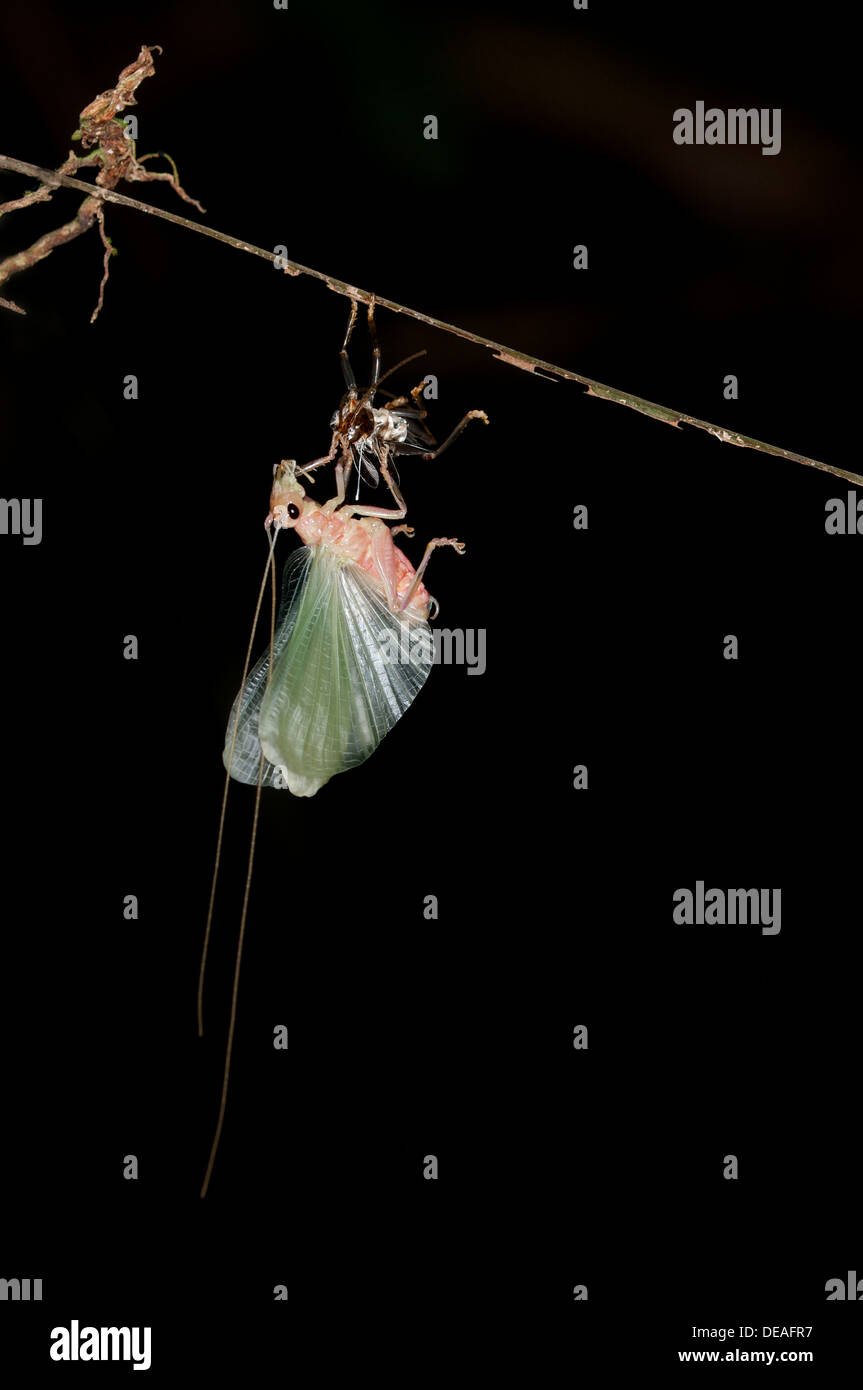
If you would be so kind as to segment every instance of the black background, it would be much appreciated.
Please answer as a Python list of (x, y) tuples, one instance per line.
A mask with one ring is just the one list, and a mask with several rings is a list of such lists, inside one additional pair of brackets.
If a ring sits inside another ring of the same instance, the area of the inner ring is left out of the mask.
[[(207, 1037), (195, 1038), (194, 995), (222, 782), (221, 745), (266, 553), (262, 529), (273, 462), (322, 454), (342, 386), (337, 357), (348, 304), (321, 284), (125, 208), (107, 209), (118, 256), (94, 327), (102, 251), (91, 232), (3, 288), (28, 314), (2, 318), (2, 495), (44, 498), (43, 544), (2, 537), (4, 686), (2, 1277), (43, 1277), (44, 1303), (2, 1307), (3, 1356), (44, 1375), (51, 1326), (70, 1323), (153, 1325), (153, 1377), (244, 1360), (295, 1371), (307, 1350), (320, 1377), (367, 1374), (398, 1385), (449, 1372), (517, 1370), (546, 1385), (587, 1366), (672, 1367), (698, 1326), (811, 1324), (818, 1370), (859, 1352), (857, 1306), (825, 1302), (825, 1281), (863, 1267), (859, 1217), (859, 538), (825, 535), (825, 503), (849, 489), (833, 476), (666, 425), (499, 362), (486, 350), (381, 310), (384, 366), (426, 347), (396, 385), (433, 371), (441, 386), (429, 421), (439, 438), (471, 406), (490, 414), (437, 463), (403, 462), (415, 562), (427, 535), (461, 536), (467, 555), (437, 554), (428, 578), (445, 626), (488, 629), (487, 673), (443, 666), (372, 760), (307, 800), (264, 796), (226, 1127), (209, 1197), (197, 1198), (217, 1108), (252, 791), (233, 791), (206, 1001)], [(35, 3), (2, 18), (3, 152), (53, 168), (65, 157), (78, 112), (149, 42), (165, 48), (138, 94), (139, 152), (167, 148), (210, 225), (538, 357), (837, 466), (859, 471), (855, 340), (860, 308), (856, 56), (840, 6), (653, 7), (313, 5), (293, 0), (286, 14), (265, 5), (184, 4), (117, 13)], [(782, 887), (782, 934), (672, 926), (672, 892), (699, 879), (711, 886)], [(782, 109), (782, 152), (674, 145), (671, 112), (696, 101)], [(10, 254), (74, 213), (76, 194), (65, 192), (0, 224), (0, 254)], [(164, 185), (121, 190), (197, 219)], [(369, 369), (362, 322), (352, 352), (361, 379)], [(589, 765), (590, 791), (572, 791), (573, 764)], [(724, 634), (739, 636), (740, 660), (722, 660)], [(289, 1026), (290, 1052), (272, 1050), (272, 1029)], [(574, 244), (588, 244), (589, 271), (572, 270)], [(28, 181), (4, 175), (2, 197), (20, 196)], [(122, 660), (125, 634), (139, 636), (140, 660)], [(589, 506), (589, 531), (571, 529), (577, 503)], [(139, 1181), (121, 1177), (126, 1153), (139, 1156)], [(571, 1048), (577, 1023), (589, 1026), (589, 1051)], [(440, 140), (422, 139), (426, 114), (439, 116)], [(739, 377), (740, 400), (723, 400), (725, 374)], [(739, 1156), (739, 1181), (721, 1177), (727, 1153)], [(441, 1162), (436, 1184), (421, 1177), (427, 1153)], [(138, 376), (139, 401), (122, 399), (126, 374)], [(139, 921), (123, 921), (127, 893), (140, 900)], [(422, 918), (427, 893), (441, 902), (438, 922)]]

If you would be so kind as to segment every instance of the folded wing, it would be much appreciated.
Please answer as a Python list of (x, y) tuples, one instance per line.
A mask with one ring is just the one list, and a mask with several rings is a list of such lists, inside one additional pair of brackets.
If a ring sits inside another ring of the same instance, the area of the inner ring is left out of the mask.
[[(231, 767), (232, 775), (243, 781), (256, 783), (261, 747), (265, 753), (264, 785), (288, 786), (295, 795), (312, 795), (333, 775), (364, 762), (409, 707), (430, 673), (434, 653), (429, 624), (413, 616), (392, 613), (375, 584), (361, 567), (326, 545), (297, 552), (286, 568), (283, 599), (276, 633), (272, 679), (267, 687), (268, 652), (250, 674), (240, 700), (240, 716)], [(225, 759), (227, 765), (236, 704), (227, 731)]]

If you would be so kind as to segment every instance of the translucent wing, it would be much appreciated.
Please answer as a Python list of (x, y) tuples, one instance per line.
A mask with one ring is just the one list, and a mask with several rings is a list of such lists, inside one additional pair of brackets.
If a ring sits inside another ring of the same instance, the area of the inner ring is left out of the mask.
[(272, 680), (266, 685), (268, 660), (266, 656), (249, 676), (241, 702), (242, 747), (238, 731), (231, 773), (245, 781), (256, 781), (261, 746), (266, 756), (264, 784), (287, 785), (295, 795), (313, 795), (332, 775), (364, 762), (411, 704), (430, 673), (435, 651), (427, 622), (412, 616), (392, 613), (376, 586), (363, 569), (327, 545), (299, 551), (286, 572), (284, 596), (275, 644)]
[[(236, 780), (253, 785), (257, 783), (261, 751), (258, 729), (259, 713), (265, 689), (270, 657), (269, 647), (248, 675), (243, 690), (234, 702), (227, 725), (223, 763)], [(275, 631), (274, 658), (278, 659), (288, 642), (301, 601), (302, 592), (314, 552), (308, 547), (302, 547), (291, 555), (284, 568), (282, 595)], [(277, 770), (265, 758), (262, 786), (272, 786), (278, 783)], [(235, 732), (238, 704), (240, 711)]]
[(324, 544), (315, 550), (288, 641), (273, 667), (273, 676), (260, 708), (260, 739), (267, 759), (281, 770), (294, 795), (313, 795), (332, 775), (363, 763), (409, 707), (430, 673), (434, 653), (426, 621), (392, 612), (365, 570)]

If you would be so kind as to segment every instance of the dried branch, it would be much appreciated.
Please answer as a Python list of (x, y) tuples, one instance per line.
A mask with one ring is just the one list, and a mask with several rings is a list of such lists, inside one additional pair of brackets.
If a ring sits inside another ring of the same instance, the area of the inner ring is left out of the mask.
[[(135, 142), (129, 139), (124, 121), (117, 119), (118, 113), (128, 106), (137, 104), (134, 94), (141, 81), (155, 73), (152, 53), (162, 49), (143, 45), (136, 61), (121, 72), (115, 87), (101, 94), (80, 113), (80, 125), (71, 138), (93, 153), (79, 156), (72, 151), (57, 173), (58, 177), (67, 177), (84, 167), (99, 165), (95, 187), (108, 193), (121, 181), (168, 181), (181, 197), (204, 212), (204, 208), (187, 194), (180, 184), (173, 160), (171, 173), (146, 171), (142, 166), (144, 160), (154, 156), (136, 157)], [(76, 181), (88, 194), (72, 221), (40, 238), (30, 247), (0, 262), (0, 284), (43, 259), (59, 246), (81, 235), (98, 223), (105, 251), (103, 276), (97, 306), (90, 320), (94, 322), (101, 308), (113, 249), (105, 234), (103, 204), (95, 193), (94, 186)], [(49, 199), (53, 191), (52, 179), (43, 179), (44, 170), (38, 172), (42, 185), (16, 200), (0, 205), (0, 216)], [(0, 305), (24, 313), (13, 301), (0, 298)]]
[[(683, 424), (705, 431), (721, 441), (821, 470), (863, 487), (863, 477), (859, 474), (756, 439), (604, 384), (566, 368), (547, 362), (391, 300), (358, 287), (207, 226), (102, 187), (97, 188), (70, 175), (63, 169), (52, 172), (8, 156), (0, 155), (0, 168), (35, 178), (51, 188), (67, 187), (88, 192), (89, 200), (115, 203), (168, 221), (279, 265), (291, 276), (307, 275), (323, 282), (334, 292), (367, 304), (373, 297), (376, 305), (407, 316), (492, 351), (498, 360), (553, 380), (559, 378), (579, 383), (587, 388), (588, 395), (610, 400), (677, 427)], [(10, 308), (19, 307), (0, 299), (0, 305)]]

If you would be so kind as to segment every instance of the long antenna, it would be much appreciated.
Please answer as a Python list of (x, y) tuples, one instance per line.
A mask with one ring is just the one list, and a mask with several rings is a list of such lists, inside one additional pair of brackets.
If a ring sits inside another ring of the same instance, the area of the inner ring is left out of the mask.
[[(218, 1149), (225, 1117), (234, 1034), (235, 1030), (240, 972), (254, 860), (265, 756), (262, 750), (259, 764), (247, 872), (238, 939), (233, 982), (230, 1018), (226, 1049), (221, 1097), (216, 1129), (200, 1194), (202, 1200), (206, 1196)], [(270, 683), (272, 672), (274, 644), (276, 597), (276, 585), (273, 540), (271, 544), (268, 564), (272, 577), (270, 634), (270, 657), (267, 674), (267, 689)]]
[(422, 349), (402, 359), (401, 361), (390, 368), (378, 379), (377, 386), (379, 387), (381, 383), (410, 362), (421, 356), (426, 355), (427, 349)]
[(241, 710), (242, 695), (250, 665), (255, 636), (268, 575), (272, 567), (274, 584), (275, 578), (273, 551), (276, 533), (268, 540), (270, 549), (256, 605), (242, 676), (233, 726), (222, 799), (215, 858), (204, 940), (200, 965), (197, 998), (197, 1028), (199, 1037), (203, 1037), (203, 993), (217, 882), (220, 864), (228, 795), (231, 778), (231, 772)]

